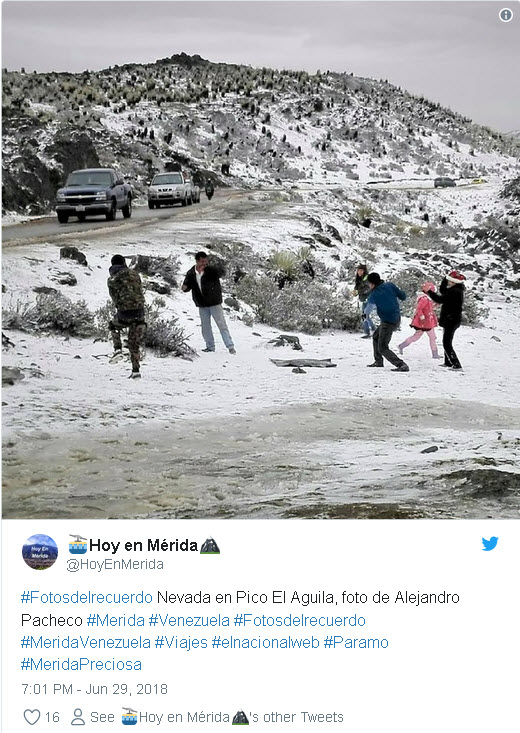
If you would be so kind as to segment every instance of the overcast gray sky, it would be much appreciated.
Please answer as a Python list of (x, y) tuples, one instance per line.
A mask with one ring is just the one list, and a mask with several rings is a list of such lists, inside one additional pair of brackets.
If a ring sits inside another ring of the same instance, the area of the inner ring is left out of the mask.
[[(454, 2), (373, 2), (277, 1), (191, 2), (127, 0), (112, 2), (101, 0), (87, 2), (7, 0), (2, 3), (2, 66), (11, 69), (71, 71), (93, 70), (131, 62), (147, 63), (183, 51), (215, 61), (294, 69), (348, 71), (360, 76), (386, 79), (412, 92), (422, 94), (495, 129), (506, 132), (520, 129), (520, 5), (517, 0)], [(499, 21), (499, 9), (510, 6), (516, 15), (510, 23)]]

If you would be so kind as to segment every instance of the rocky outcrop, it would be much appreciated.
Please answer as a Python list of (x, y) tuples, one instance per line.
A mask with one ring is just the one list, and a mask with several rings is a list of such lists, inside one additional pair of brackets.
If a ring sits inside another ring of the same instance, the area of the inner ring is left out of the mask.
[[(18, 156), (3, 164), (2, 184), (3, 210), (33, 215), (47, 213), (53, 206), (56, 192), (67, 176), (73, 170), (88, 167), (99, 167), (100, 163), (94, 143), (86, 133), (67, 128), (62, 130), (51, 145), (46, 148), (43, 156), (38, 155), (36, 141), (34, 137), (37, 133), (33, 126), (29, 127), (27, 123), (18, 119), (15, 121), (11, 120), (10, 125), (16, 125), (17, 134), (22, 129), (28, 134), (21, 139)], [(14, 132), (11, 126), (10, 133)]]
[(101, 165), (96, 148), (89, 134), (83, 131), (78, 131), (73, 128), (64, 128), (57, 135), (53, 143), (45, 149), (46, 155), (55, 160), (58, 165), (61, 169), (61, 178), (63, 182), (70, 173), (75, 170), (85, 168), (97, 168)]

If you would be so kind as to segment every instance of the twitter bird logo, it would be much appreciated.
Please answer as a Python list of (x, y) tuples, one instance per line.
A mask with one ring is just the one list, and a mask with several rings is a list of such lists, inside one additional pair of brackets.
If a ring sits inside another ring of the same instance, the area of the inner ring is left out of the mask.
[(482, 538), (482, 542), (484, 546), (482, 551), (489, 551), (493, 550), (496, 546), (499, 538), (494, 536), (487, 540), (484, 538)]

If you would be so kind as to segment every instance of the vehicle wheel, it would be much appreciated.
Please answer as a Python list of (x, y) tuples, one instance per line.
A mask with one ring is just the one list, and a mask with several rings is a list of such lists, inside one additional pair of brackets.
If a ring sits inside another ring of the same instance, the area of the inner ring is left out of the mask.
[(106, 219), (107, 221), (111, 221), (115, 220), (117, 211), (116, 202), (114, 198), (113, 200), (112, 198), (110, 211), (105, 214)]
[(84, 222), (86, 218), (86, 215), (84, 214), (78, 214), (78, 221), (80, 222)]
[(150, 209), (154, 209), (155, 207), (155, 203), (152, 201), (148, 201), (148, 208)]
[(181, 204), (184, 208), (187, 204), (187, 197), (186, 197), (182, 200)]
[(59, 223), (67, 223), (69, 218), (69, 216), (65, 213), (59, 212), (58, 211), (57, 216)]
[(132, 214), (132, 199), (130, 195), (127, 200), (127, 201), (126, 205), (122, 207), (122, 211), (124, 219), (125, 218), (130, 218)]

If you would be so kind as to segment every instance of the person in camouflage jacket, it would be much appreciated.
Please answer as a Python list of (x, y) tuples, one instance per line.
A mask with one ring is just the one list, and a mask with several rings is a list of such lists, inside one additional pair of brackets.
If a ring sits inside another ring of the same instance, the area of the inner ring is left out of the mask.
[(109, 326), (114, 347), (114, 353), (110, 360), (111, 364), (123, 359), (121, 335), (122, 330), (128, 328), (128, 347), (130, 354), (132, 366), (131, 378), (140, 378), (140, 347), (146, 332), (146, 326), (144, 314), (144, 295), (141, 280), (137, 271), (128, 268), (125, 259), (122, 255), (114, 255), (111, 260), (110, 275), (107, 282), (110, 296), (116, 308), (116, 316), (110, 321)]

